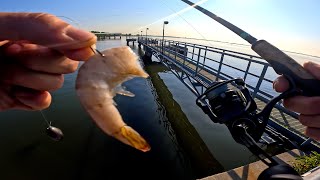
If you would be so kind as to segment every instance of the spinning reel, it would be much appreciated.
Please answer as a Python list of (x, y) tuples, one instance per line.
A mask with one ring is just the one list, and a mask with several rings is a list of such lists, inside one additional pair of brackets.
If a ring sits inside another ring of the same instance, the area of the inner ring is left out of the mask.
[(209, 116), (213, 122), (218, 123), (225, 124), (228, 128), (232, 136), (236, 142), (246, 146), (246, 147), (270, 168), (266, 170), (259, 176), (259, 179), (268, 179), (277, 175), (282, 174), (280, 175), (286, 174), (282, 179), (302, 179), (299, 175), (292, 167), (279, 164), (262, 149), (261, 149), (257, 143), (263, 134), (266, 133), (275, 140), (284, 144), (290, 148), (298, 148), (298, 146), (287, 138), (274, 130), (271, 126), (268, 125), (269, 116), (273, 108), (280, 100), (297, 94), (300, 92), (296, 87), (293, 81), (288, 77), (291, 87), (286, 91), (269, 101), (263, 110), (259, 112), (257, 110), (257, 106), (250, 92), (246, 86), (244, 80), (240, 78), (224, 81), (217, 82), (212, 85), (201, 95), (196, 100), (197, 105)]

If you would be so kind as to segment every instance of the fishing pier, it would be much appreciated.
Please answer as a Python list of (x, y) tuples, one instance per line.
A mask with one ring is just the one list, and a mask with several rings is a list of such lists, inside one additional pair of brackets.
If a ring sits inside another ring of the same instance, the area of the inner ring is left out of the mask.
[(133, 38), (130, 38), (126, 39), (126, 40), (128, 47), (131, 41), (134, 47), (134, 43), (138, 40)]
[[(265, 60), (258, 56), (237, 52), (225, 49), (218, 48), (185, 42), (170, 40), (159, 38), (146, 38), (140, 36), (138, 39), (139, 47), (143, 46), (145, 53), (144, 57), (147, 61), (151, 61), (151, 56), (155, 57), (172, 71), (175, 76), (198, 97), (205, 92), (205, 91), (211, 84), (220, 80), (227, 80), (240, 77), (244, 79), (258, 107), (258, 111), (261, 111), (265, 106), (276, 94), (264, 87), (272, 87), (273, 79), (270, 74), (276, 75), (271, 66)], [(304, 135), (305, 128), (298, 120), (298, 114), (284, 108), (282, 104), (278, 103), (273, 109), (269, 119), (268, 124), (277, 131), (290, 139), (295, 141), (304, 147), (310, 148), (319, 152), (318, 143), (312, 139)], [(261, 140), (267, 143), (274, 143), (273, 139), (267, 135), (263, 135)]]
[[(257, 105), (257, 111), (261, 112), (272, 98), (278, 95), (272, 88), (273, 79), (278, 76), (268, 62), (258, 56), (214, 47), (191, 43), (160, 38), (149, 38), (138, 35), (138, 45), (140, 49), (143, 45), (144, 55), (144, 64), (152, 63), (152, 57), (154, 57), (168, 68), (196, 97), (202, 95), (210, 85), (221, 80), (228, 80), (240, 77), (244, 79), (249, 90)], [(268, 128), (273, 130), (275, 133), (283, 138), (286, 138), (297, 143), (300, 150), (303, 150), (320, 152), (320, 147), (318, 142), (304, 135), (306, 127), (301, 124), (298, 119), (298, 114), (283, 107), (281, 100), (273, 108), (268, 121)], [(223, 178), (240, 178), (240, 175), (251, 174), (249, 178), (255, 178), (267, 167), (260, 161), (231, 170), (227, 172), (221, 173), (208, 178), (218, 179)], [(264, 133), (258, 143), (269, 144), (275, 144), (277, 141), (267, 133)], [(285, 157), (280, 161), (289, 164), (293, 160), (292, 151), (279, 155)], [(298, 151), (295, 156), (303, 154)], [(279, 160), (279, 157), (274, 158)]]
[(99, 32), (93, 31), (93, 32), (97, 37), (98, 40), (114, 39), (121, 39), (122, 35), (121, 33), (113, 33)]

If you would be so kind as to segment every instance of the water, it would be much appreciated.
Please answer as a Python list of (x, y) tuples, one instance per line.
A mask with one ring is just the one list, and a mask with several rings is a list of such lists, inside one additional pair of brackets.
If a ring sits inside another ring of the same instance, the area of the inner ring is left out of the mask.
[[(62, 129), (65, 135), (64, 141), (54, 142), (45, 135), (46, 122), (42, 119), (40, 112), (12, 111), (1, 112), (0, 129), (1, 145), (0, 156), (1, 161), (0, 170), (0, 179), (122, 179), (126, 177), (144, 179), (193, 179), (202, 177), (225, 170), (231, 169), (256, 160), (256, 159), (245, 147), (235, 143), (227, 129), (222, 125), (213, 123), (195, 104), (195, 96), (170, 72), (160, 65), (150, 65), (147, 72), (154, 77), (151, 79), (135, 78), (123, 84), (127, 89), (135, 94), (134, 98), (119, 96), (115, 96), (117, 107), (127, 124), (133, 127), (150, 143), (152, 150), (147, 153), (143, 153), (119, 142), (103, 133), (92, 121), (80, 104), (74, 90), (74, 84), (77, 73), (66, 75), (64, 85), (60, 90), (52, 92), (53, 102), (49, 109), (43, 111), (49, 121), (52, 121), (53, 125)], [(97, 48), (101, 50), (126, 44), (124, 40), (98, 41)], [(136, 46), (132, 49), (138, 54), (142, 53)]]

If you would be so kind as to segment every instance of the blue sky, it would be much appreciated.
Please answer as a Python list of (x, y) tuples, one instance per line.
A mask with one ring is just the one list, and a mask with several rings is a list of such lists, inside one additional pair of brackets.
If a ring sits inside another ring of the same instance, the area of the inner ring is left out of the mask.
[[(202, 6), (223, 18), (238, 26), (259, 39), (265, 39), (282, 49), (316, 55), (320, 56), (320, 1), (316, 0), (209, 0), (202, 4)], [(159, 20), (183, 9), (189, 6), (179, 0), (97, 0), (93, 1), (85, 0), (56, 0), (52, 1), (34, 0), (23, 1), (19, 0), (2, 1), (0, 11), (11, 12), (47, 12), (59, 16), (69, 17), (62, 19), (80, 28), (91, 30), (95, 30), (111, 32), (134, 33), (138, 33), (142, 30), (145, 35), (145, 28), (149, 27), (148, 34), (162, 35), (162, 21), (156, 22)], [(184, 13), (170, 18), (169, 23), (166, 27), (166, 35), (189, 37), (202, 38), (233, 42), (246, 44), (247, 43), (228, 30), (209, 18), (194, 9), (192, 9)], [(193, 0), (194, 3), (199, 0)]]

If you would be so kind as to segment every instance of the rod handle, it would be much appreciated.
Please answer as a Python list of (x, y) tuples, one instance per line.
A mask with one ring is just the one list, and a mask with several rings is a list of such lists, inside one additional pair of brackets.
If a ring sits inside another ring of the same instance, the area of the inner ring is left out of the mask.
[(277, 74), (281, 75), (285, 75), (291, 77), (299, 89), (302, 90), (302, 94), (308, 96), (320, 96), (320, 80), (317, 79), (303, 68), (303, 67), (292, 58), (279, 49), (268, 42), (264, 40), (260, 40), (254, 43), (253, 43), (251, 48), (264, 59), (270, 64)]

